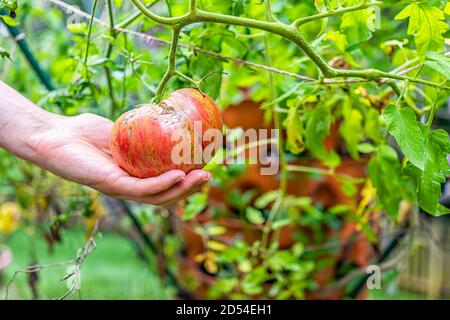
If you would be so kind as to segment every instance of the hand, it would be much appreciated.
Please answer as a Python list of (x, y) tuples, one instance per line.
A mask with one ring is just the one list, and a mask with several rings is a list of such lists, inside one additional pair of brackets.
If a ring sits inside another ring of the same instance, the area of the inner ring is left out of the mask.
[(171, 170), (157, 177), (142, 179), (135, 178), (130, 176), (113, 162), (109, 145), (109, 139), (113, 124), (110, 120), (91, 114), (83, 114), (75, 117), (67, 117), (55, 116), (45, 129), (32, 132), (26, 140), (28, 147), (34, 150), (37, 160), (37, 164), (61, 177), (89, 186), (112, 197), (157, 205), (166, 205), (186, 197), (197, 190), (206, 182), (211, 179), (211, 174), (201, 170), (193, 170), (186, 175), (182, 170)]

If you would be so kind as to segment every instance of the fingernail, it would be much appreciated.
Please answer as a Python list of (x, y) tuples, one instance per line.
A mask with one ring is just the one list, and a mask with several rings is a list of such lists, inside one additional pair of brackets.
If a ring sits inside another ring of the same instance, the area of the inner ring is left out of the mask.
[(204, 182), (205, 181), (207, 181), (211, 180), (212, 176), (210, 173), (205, 173), (203, 177)]

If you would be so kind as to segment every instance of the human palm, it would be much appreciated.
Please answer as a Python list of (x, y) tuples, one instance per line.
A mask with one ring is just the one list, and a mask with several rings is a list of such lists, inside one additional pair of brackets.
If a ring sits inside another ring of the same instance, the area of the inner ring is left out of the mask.
[(113, 124), (110, 120), (91, 114), (84, 114), (76, 117), (62, 117), (49, 126), (49, 129), (32, 135), (31, 146), (40, 156), (39, 165), (60, 176), (76, 182), (84, 184), (113, 197), (158, 205), (170, 204), (190, 194), (211, 178), (210, 173), (200, 170), (193, 170), (186, 175), (182, 170), (171, 170), (157, 177), (142, 179), (132, 177), (114, 163), (109, 145), (109, 139)]

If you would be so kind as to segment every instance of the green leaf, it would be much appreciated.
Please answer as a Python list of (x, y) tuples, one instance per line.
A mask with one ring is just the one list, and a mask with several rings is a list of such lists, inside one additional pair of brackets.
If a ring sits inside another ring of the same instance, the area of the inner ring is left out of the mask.
[[(342, 15), (340, 29), (346, 36), (348, 43), (347, 50), (352, 50), (362, 43), (367, 41), (372, 37), (372, 33), (375, 29), (375, 21), (376, 17), (374, 8), (367, 8), (367, 9), (348, 12)], [(359, 0), (347, 0), (345, 5), (350, 6), (359, 4), (362, 2)]]
[(246, 209), (246, 216), (249, 221), (254, 224), (262, 224), (265, 220), (262, 214), (262, 212), (254, 208), (250, 207), (249, 207), (247, 208)]
[(360, 111), (352, 107), (352, 101), (348, 98), (344, 101), (342, 110), (343, 116), (343, 122), (340, 128), (340, 133), (344, 140), (348, 151), (352, 158), (359, 159), (358, 146), (362, 139), (362, 123), (363, 117)]
[(375, 146), (369, 143), (360, 143), (362, 144), (358, 144), (357, 147), (358, 152), (366, 154), (369, 154), (375, 151), (376, 150)]
[(0, 3), (0, 8), (4, 8), (12, 11), (16, 11), (18, 8), (17, 1), (15, 0), (1, 0)]
[(378, 148), (377, 152), (368, 163), (368, 174), (373, 185), (377, 191), (377, 195), (383, 207), (388, 215), (394, 220), (396, 220), (400, 202), (403, 199), (400, 186), (401, 176), (401, 166), (396, 151), (388, 145), (382, 145)]
[(71, 33), (78, 34), (87, 34), (88, 29), (86, 24), (84, 23), (78, 23), (74, 24), (69, 24), (68, 23), (67, 28)]
[(365, 114), (364, 128), (364, 132), (366, 136), (372, 140), (377, 144), (379, 144), (383, 142), (383, 134), (384, 128), (380, 122), (380, 114), (377, 109), (371, 108)]
[(182, 220), (186, 221), (187, 220), (191, 220), (194, 218), (207, 207), (207, 194), (203, 193), (198, 193), (193, 195), (188, 198), (188, 203), (182, 215)]
[(260, 209), (267, 208), (269, 204), (277, 199), (280, 195), (280, 191), (276, 190), (275, 190), (273, 191), (272, 191), (265, 193), (257, 198), (255, 202), (255, 207)]
[(123, 4), (123, 0), (114, 0), (115, 7), (117, 8), (121, 8)]
[(447, 156), (450, 152), (450, 142), (447, 134), (443, 129), (439, 129), (432, 132), (426, 136), (425, 147), (425, 162), (424, 171), (410, 165), (405, 168), (405, 173), (410, 176), (416, 181), (418, 197), (418, 202), (420, 207), (427, 212), (435, 216), (439, 216), (450, 213), (450, 210), (439, 203), (439, 199), (441, 195), (441, 184), (446, 182), (445, 174), (450, 173), (450, 168), (447, 160)]
[(3, 21), (3, 22), (9, 26), (16, 26), (17, 24), (17, 22), (12, 18), (6, 15), (1, 15), (0, 17)]
[(209, 240), (207, 243), (208, 250), (209, 249), (215, 251), (224, 251), (227, 247), (224, 243), (214, 240)]
[(444, 13), (448, 15), (450, 15), (450, 2), (448, 2), (445, 7), (444, 9)]
[(329, 106), (325, 104), (320, 104), (313, 110), (312, 110), (307, 122), (305, 132), (305, 144), (309, 151), (317, 158), (323, 161), (326, 166), (337, 167), (340, 163), (340, 158), (333, 149), (329, 154), (325, 147), (324, 140), (329, 133), (332, 121), (332, 117)]
[(425, 65), (426, 65), (445, 76), (449, 81), (450, 79), (450, 58), (445, 56), (444, 54), (440, 54), (431, 51), (427, 53), (426, 58)]
[[(328, 11), (327, 7), (326, 2), (325, 0), (315, 0), (314, 3), (314, 4), (316, 8), (319, 13), (324, 13)], [(319, 33), (319, 35), (325, 32), (326, 28), (328, 24), (328, 18), (323, 18), (325, 19), (321, 19), (321, 29)]]
[(346, 36), (342, 33), (338, 31), (330, 30), (325, 34), (324, 39), (325, 40), (330, 40), (334, 42), (336, 46), (341, 52), (345, 52), (347, 48), (348, 44)]
[(10, 55), (8, 51), (2, 47), (0, 45), (0, 57), (3, 58), (9, 58), (7, 59), (11, 60)]
[(445, 20), (444, 12), (438, 8), (432, 6), (424, 2), (413, 2), (402, 10), (394, 19), (399, 20), (409, 18), (408, 30), (407, 33), (414, 36), (416, 47), (422, 61), (423, 61), (428, 51), (434, 51), (439, 52), (443, 50), (444, 46), (444, 40), (443, 33), (447, 31), (448, 26)]
[(289, 151), (294, 154), (298, 154), (304, 151), (305, 147), (304, 143), (303, 138), (304, 131), (303, 124), (300, 118), (297, 107), (293, 107), (289, 109), (287, 117), (283, 124), (285, 126), (287, 135), (286, 148)]
[(211, 225), (206, 228), (206, 233), (211, 236), (217, 236), (222, 235), (226, 233), (226, 228), (222, 226), (216, 225)]
[(402, 108), (398, 108), (394, 105), (390, 105), (384, 110), (383, 114), (386, 121), (389, 133), (394, 136), (394, 137), (404, 154), (411, 163), (419, 169), (423, 170), (425, 161), (424, 157), (425, 149), (425, 138), (421, 128), (422, 125), (416, 120), (416, 116), (413, 110), (408, 107)]
[(275, 230), (279, 229), (290, 224), (291, 224), (292, 220), (290, 219), (281, 219), (283, 220), (278, 220), (273, 223), (272, 225), (272, 229)]

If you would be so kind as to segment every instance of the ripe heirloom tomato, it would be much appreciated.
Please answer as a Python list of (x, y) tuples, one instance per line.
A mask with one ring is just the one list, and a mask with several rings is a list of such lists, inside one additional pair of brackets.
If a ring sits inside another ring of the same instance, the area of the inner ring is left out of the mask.
[[(154, 177), (172, 169), (182, 170), (186, 173), (194, 169), (200, 169), (205, 165), (203, 157), (194, 162), (194, 152), (185, 153), (184, 156), (188, 155), (188, 160), (181, 163), (173, 159), (173, 150), (180, 147), (180, 139), (173, 138), (182, 135), (187, 145), (188, 151), (194, 151), (196, 142), (200, 149), (195, 152), (203, 152), (207, 146), (213, 143), (218, 147), (220, 142), (217, 138), (212, 141), (204, 141), (203, 137), (208, 130), (215, 129), (221, 134), (222, 126), (222, 117), (220, 111), (212, 99), (208, 96), (195, 89), (184, 88), (173, 92), (159, 104), (145, 104), (127, 112), (120, 116), (116, 121), (111, 135), (110, 142), (113, 157), (119, 166), (132, 176), (140, 178)], [(201, 130), (197, 132), (196, 128)]]

